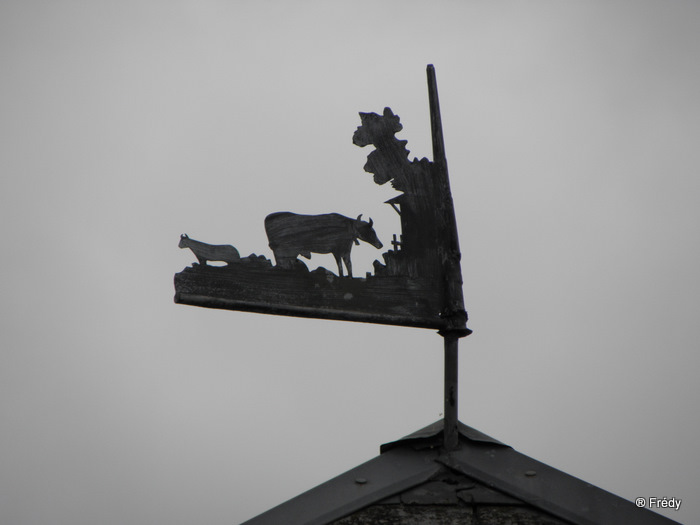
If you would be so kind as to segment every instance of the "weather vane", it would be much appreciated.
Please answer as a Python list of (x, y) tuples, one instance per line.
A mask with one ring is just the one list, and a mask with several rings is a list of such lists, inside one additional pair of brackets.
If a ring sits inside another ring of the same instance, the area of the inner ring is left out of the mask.
[[(449, 451), (457, 446), (457, 359), (458, 339), (469, 334), (463, 300), (459, 242), (446, 162), (435, 71), (430, 64), (427, 71), (433, 152), (433, 162), (425, 158), (409, 160), (405, 141), (394, 137), (403, 127), (398, 116), (387, 106), (382, 113), (360, 113), (360, 124), (353, 136), (353, 144), (362, 147), (373, 146), (364, 168), (379, 186), (388, 183), (401, 194), (387, 202), (400, 216), (401, 231), (394, 234), (388, 249), (373, 264), (373, 271), (361, 277), (353, 276), (351, 257), (352, 246), (363, 241), (381, 250), (384, 246), (374, 230), (373, 219), (363, 220), (361, 212), (355, 219), (338, 214), (306, 215), (286, 211), (270, 213), (265, 219), (265, 232), (275, 263), (260, 254), (241, 257), (235, 246), (206, 244), (181, 234), (179, 247), (191, 249), (198, 262), (175, 275), (175, 302), (197, 306), (283, 315), (376, 323), (437, 329), (445, 341), (445, 390), (444, 445)], [(337, 274), (321, 267), (310, 272), (299, 256), (309, 259), (312, 253), (332, 254), (337, 264)], [(210, 266), (207, 261), (225, 262), (226, 266)]]

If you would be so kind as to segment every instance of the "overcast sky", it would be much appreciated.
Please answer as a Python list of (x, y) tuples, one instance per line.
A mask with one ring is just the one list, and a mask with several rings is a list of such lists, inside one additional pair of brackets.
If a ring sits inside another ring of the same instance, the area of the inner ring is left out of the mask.
[[(380, 446), (442, 417), (442, 338), (429, 330), (269, 316), (174, 305), (173, 276), (195, 260), (177, 245), (180, 235), (271, 257), (262, 223), (267, 213), (284, 210), (371, 217), (385, 246), (399, 227), (397, 214), (384, 202), (395, 194), (362, 170), (369, 149), (351, 144), (359, 112), (380, 112), (388, 105), (400, 116), (411, 157), (431, 157), (425, 65), (436, 65), (449, 167), (463, 255), (464, 295), (473, 334), (460, 342), (460, 420), (530, 456), (623, 497), (681, 497), (681, 511), (664, 513), (684, 523), (700, 523), (699, 371), (700, 265), (700, 4), (692, 1), (432, 1), (428, 2), (40, 1), (3, 0), (0, 6), (0, 217), (3, 228), (0, 316), (0, 522), (14, 525), (237, 524), (377, 455)], [(352, 251), (356, 275), (368, 270), (379, 252), (365, 243)], [(311, 262), (336, 271), (332, 258), (314, 255)]]

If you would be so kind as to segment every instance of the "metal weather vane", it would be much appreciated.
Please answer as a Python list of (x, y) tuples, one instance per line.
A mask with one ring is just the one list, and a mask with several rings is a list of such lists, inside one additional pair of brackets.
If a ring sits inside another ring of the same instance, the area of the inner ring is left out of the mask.
[[(190, 305), (286, 315), (389, 324), (437, 329), (444, 341), (444, 420), (396, 442), (383, 445), (380, 456), (248, 521), (252, 523), (327, 523), (346, 516), (353, 523), (386, 516), (391, 522), (398, 514), (387, 513), (386, 508), (427, 507), (428, 512), (411, 516), (451, 521), (458, 516), (433, 510), (432, 506), (448, 509), (467, 504), (465, 517), (482, 516), (480, 508), (499, 509), (493, 519), (512, 520), (514, 506), (528, 513), (518, 515), (537, 521), (583, 523), (672, 523), (666, 519), (524, 455), (458, 422), (457, 402), (458, 376), (458, 340), (469, 334), (463, 300), (459, 242), (446, 161), (434, 67), (427, 66), (433, 159), (408, 159), (407, 141), (394, 137), (402, 128), (399, 117), (388, 106), (380, 113), (360, 113), (360, 124), (353, 136), (354, 145), (373, 148), (364, 167), (378, 185), (388, 184), (401, 193), (387, 202), (400, 216), (400, 227), (379, 260), (374, 260), (373, 271), (362, 277), (353, 276), (351, 255), (353, 245), (365, 242), (380, 250), (385, 246), (374, 231), (372, 219), (352, 218), (338, 214), (302, 215), (286, 211), (270, 213), (265, 219), (265, 232), (275, 262), (260, 254), (241, 257), (235, 246), (207, 244), (182, 235), (178, 246), (192, 251), (198, 262), (175, 275), (176, 302)], [(337, 274), (322, 267), (310, 272), (299, 256), (310, 258), (312, 253), (331, 253), (336, 260)], [(436, 431), (441, 426), (442, 446), (434, 450)], [(208, 261), (226, 262), (226, 266), (209, 266)]]
[[(175, 302), (198, 306), (284, 315), (377, 323), (437, 329), (445, 341), (445, 446), (449, 449), (457, 444), (457, 340), (472, 332), (466, 327), (467, 317), (463, 302), (459, 241), (449, 181), (434, 68), (430, 64), (427, 69), (433, 150), (433, 159), (409, 160), (405, 141), (394, 137), (403, 127), (398, 116), (388, 107), (381, 113), (360, 113), (360, 124), (353, 136), (353, 144), (362, 147), (373, 146), (364, 168), (379, 186), (388, 183), (401, 194), (386, 202), (400, 214), (401, 231), (393, 235), (390, 249), (382, 253), (383, 263), (375, 259), (372, 272), (363, 277), (352, 276), (351, 247), (363, 241), (379, 249), (384, 247), (373, 228), (373, 219), (351, 218), (339, 214), (303, 215), (286, 211), (271, 213), (265, 219), (265, 232), (276, 263), (259, 254), (242, 257), (232, 245), (210, 245), (181, 235), (179, 247), (191, 249), (198, 261), (175, 276)], [(310, 272), (298, 256), (310, 258), (312, 253), (331, 253), (337, 262), (337, 275), (323, 267)], [(206, 261), (224, 261), (227, 266), (209, 266)]]

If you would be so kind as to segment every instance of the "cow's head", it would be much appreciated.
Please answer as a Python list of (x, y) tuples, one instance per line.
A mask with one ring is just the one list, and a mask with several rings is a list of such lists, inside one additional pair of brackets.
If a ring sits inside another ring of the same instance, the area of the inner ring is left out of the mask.
[(182, 234), (180, 237), (179, 248), (186, 248), (186, 240), (188, 240), (190, 238), (186, 235), (188, 234)]
[(373, 222), (371, 218), (368, 222), (361, 220), (362, 214), (360, 214), (354, 222), (353, 220), (353, 230), (356, 236), (355, 243), (359, 245), (359, 240), (365, 241), (378, 249), (382, 248), (383, 244), (379, 240), (376, 233), (373, 228)]

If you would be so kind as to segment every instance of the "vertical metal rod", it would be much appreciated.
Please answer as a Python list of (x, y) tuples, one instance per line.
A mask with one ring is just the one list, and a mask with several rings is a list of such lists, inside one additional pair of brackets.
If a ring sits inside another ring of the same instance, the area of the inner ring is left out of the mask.
[(427, 65), (427, 75), (433, 150), (433, 162), (436, 168), (435, 174), (441, 189), (441, 201), (438, 205), (437, 216), (441, 230), (444, 235), (444, 243), (438, 250), (443, 256), (444, 287), (445, 307), (443, 313), (448, 325), (438, 333), (444, 337), (444, 448), (448, 451), (454, 450), (459, 445), (458, 418), (458, 340), (472, 332), (466, 327), (467, 315), (463, 304), (462, 279), (460, 261), (461, 257), (453, 202), (450, 188), (435, 71), (433, 65)]
[(444, 448), (448, 451), (454, 450), (457, 447), (459, 439), (458, 428), (458, 345), (459, 337), (454, 334), (444, 334), (444, 341), (444, 433)]
[(434, 173), (440, 193), (440, 197), (436, 207), (436, 218), (441, 236), (441, 242), (438, 248), (438, 255), (442, 258), (444, 281), (444, 294), (445, 299), (443, 315), (447, 323), (447, 331), (458, 330), (465, 336), (472, 332), (466, 328), (467, 316), (464, 306), (462, 287), (463, 282), (460, 263), (461, 257), (453, 199), (451, 193), (445, 150), (435, 69), (432, 65), (427, 65), (427, 72), (429, 101), (433, 150), (433, 159)]
[(439, 166), (440, 170), (447, 172), (447, 166), (440, 110), (435, 69), (430, 63), (427, 67), (428, 90), (431, 124), (433, 155), (433, 162)]

